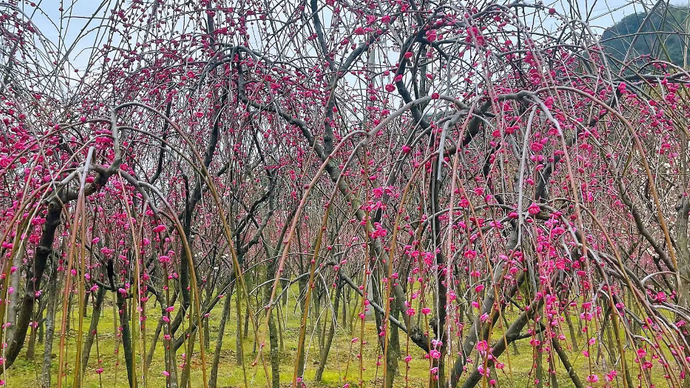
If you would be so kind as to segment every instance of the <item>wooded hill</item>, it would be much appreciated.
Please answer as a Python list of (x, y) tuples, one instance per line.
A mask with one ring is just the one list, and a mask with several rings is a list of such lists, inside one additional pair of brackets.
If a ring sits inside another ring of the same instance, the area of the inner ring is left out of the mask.
[(620, 22), (605, 31), (602, 36), (601, 42), (605, 50), (609, 53), (613, 67), (618, 68), (628, 55), (626, 60), (635, 62), (648, 61), (649, 57), (665, 60), (680, 66), (684, 65), (684, 48), (688, 46), (688, 38), (683, 31), (687, 31), (689, 9), (685, 7), (667, 6), (663, 2), (645, 12), (638, 13), (624, 17)]

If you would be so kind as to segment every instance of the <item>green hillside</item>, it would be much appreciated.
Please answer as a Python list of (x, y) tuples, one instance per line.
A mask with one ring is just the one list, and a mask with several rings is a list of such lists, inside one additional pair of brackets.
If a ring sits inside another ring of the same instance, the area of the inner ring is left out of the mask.
[(613, 60), (614, 67), (619, 67), (632, 44), (632, 48), (627, 61), (644, 62), (649, 60), (643, 56), (650, 56), (657, 59), (671, 62), (683, 67), (684, 47), (688, 45), (687, 38), (683, 36), (689, 11), (687, 7), (658, 6), (648, 11), (652, 13), (638, 13), (624, 17), (621, 21), (603, 33), (601, 42), (605, 49)]

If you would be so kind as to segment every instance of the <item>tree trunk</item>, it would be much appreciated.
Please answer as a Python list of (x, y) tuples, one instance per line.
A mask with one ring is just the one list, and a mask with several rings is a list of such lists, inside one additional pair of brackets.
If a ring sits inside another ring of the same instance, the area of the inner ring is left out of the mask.
[(105, 287), (100, 287), (97, 292), (92, 313), (92, 317), (89, 329), (83, 346), (82, 357), (82, 369), (85, 373), (89, 361), (90, 353), (97, 331), (102, 309), (105, 292)]
[(271, 313), (268, 321), (269, 331), (270, 353), (272, 388), (280, 388), (280, 355), (278, 345), (278, 335), (273, 311)]
[(343, 295), (344, 297), (342, 301), (343, 302), (342, 313), (342, 327), (347, 327), (347, 317), (348, 305), (348, 301), (350, 297), (351, 291), (348, 286), (348, 288), (341, 290), (342, 293), (346, 293), (346, 295)]
[(39, 322), (38, 331), (38, 342), (42, 344), (44, 343), (45, 333), (45, 320), (43, 317), (43, 311), (42, 309), (39, 313), (38, 322)]
[[(270, 355), (272, 388), (280, 388), (280, 356), (278, 344), (278, 332), (275, 321), (281, 317), (275, 315), (275, 310), (272, 310), (269, 315), (268, 320), (269, 333)], [(276, 260), (272, 259), (266, 269), (266, 283), (271, 285), (271, 281), (276, 277)], [(267, 285), (264, 289), (264, 304), (269, 305), (272, 291), (272, 287)]]
[(127, 310), (127, 305), (125, 296), (121, 293), (117, 291), (117, 305), (119, 310), (120, 324), (122, 330), (121, 335), (126, 367), (129, 386), (132, 388), (136, 387), (135, 369), (132, 345), (128, 311)]
[(247, 300), (246, 303), (246, 307), (245, 311), (244, 322), (243, 337), (244, 339), (248, 338), (249, 330), (248, 328), (249, 324), (249, 319), (250, 311), (249, 304), (249, 300)]
[[(205, 319), (202, 321), (203, 329), (203, 336), (204, 342), (203, 346), (207, 351), (210, 350), (210, 319)], [(213, 292), (214, 287), (207, 283), (206, 290), (206, 300), (210, 302), (213, 297)]]
[(178, 388), (177, 372), (176, 353), (172, 341), (166, 341), (166, 370), (169, 372), (167, 388)]
[[(398, 367), (399, 369), (398, 361), (401, 355), (399, 336), (399, 330), (396, 325), (390, 324), (389, 328), (390, 330), (388, 357), (388, 365), (387, 388), (392, 388), (393, 386), (394, 379), (399, 373)], [(396, 305), (392, 302), (391, 307), (391, 316), (396, 319), (399, 319), (400, 312)]]
[(33, 325), (35, 326), (31, 326), (31, 330), (30, 335), (29, 342), (27, 346), (26, 359), (29, 360), (33, 360), (35, 356), (35, 348), (37, 333), (37, 326)]
[(223, 343), (224, 333), (227, 320), (230, 312), (232, 300), (232, 287), (225, 297), (221, 318), (219, 325), (217, 340), (215, 346), (215, 350), (210, 375), (209, 388), (216, 388), (218, 371)]
[(562, 363), (569, 375), (572, 381), (576, 388), (582, 388), (583, 386), (581, 381), (570, 361), (567, 354), (561, 347), (557, 339), (553, 338), (551, 341), (554, 349), (557, 353)]
[[(306, 299), (306, 295), (308, 284), (308, 276), (303, 276), (298, 280), (299, 290), (301, 311), (300, 315), (304, 314), (305, 310), (308, 308)], [(306, 343), (304, 349), (298, 350), (299, 354), (297, 374), (298, 377), (303, 377), (305, 367), (305, 363)], [(306, 327), (305, 330), (309, 330)]]
[(192, 357), (194, 350), (196, 336), (191, 333), (188, 339), (186, 353), (184, 356), (184, 365), (181, 376), (180, 387), (184, 388), (191, 387), (190, 383), (191, 383), (190, 377), (191, 371), (191, 366), (190, 361)]
[(49, 298), (48, 300), (45, 325), (46, 325), (45, 341), (43, 363), (41, 375), (41, 385), (43, 388), (47, 388), (51, 387), (51, 381), (52, 351), (55, 329), (55, 319), (57, 307), (57, 303), (60, 298), (59, 295), (59, 287), (57, 277), (57, 272), (53, 263), (46, 297)]
[[(542, 388), (544, 385), (543, 357), (543, 347), (540, 345), (534, 348), (534, 353), (535, 351), (534, 357), (535, 357), (534, 361), (534, 365), (536, 370), (536, 380), (534, 386), (537, 388)], [(543, 341), (543, 337), (541, 334), (537, 334), (537, 338), (541, 341)]]
[(285, 351), (284, 347), (283, 330), (283, 324), (284, 326), (285, 322), (283, 319), (282, 311), (283, 309), (280, 304), (276, 304), (277, 310), (276, 314), (277, 316), (278, 329), (279, 337), (279, 347), (281, 354)]
[(152, 362), (153, 356), (155, 352), (155, 347), (160, 336), (163, 326), (163, 321), (159, 319), (154, 335), (151, 341), (149, 349), (145, 363), (145, 369), (148, 370)]
[[(385, 339), (388, 338), (388, 351), (385, 359), (387, 371), (385, 385), (386, 388), (392, 388), (398, 366), (398, 357), (395, 351), (395, 344), (392, 343), (394, 339), (391, 334), (393, 325), (391, 324), (384, 337), (379, 336), (379, 342), (381, 347), (381, 351), (383, 354), (385, 347)], [(371, 276), (372, 276), (370, 286), (372, 293), (371, 295), (374, 303), (384, 307), (382, 291), (380, 288), (381, 282), (379, 271), (374, 271)], [(384, 312), (374, 309), (377, 328), (377, 334), (386, 329), (386, 325)], [(391, 304), (391, 312), (388, 314), (392, 314), (396, 307)]]
[(6, 338), (12, 338), (14, 334), (16, 320), (20, 305), (19, 290), (20, 280), (21, 274), (22, 258), (24, 255), (24, 245), (22, 244), (19, 249), (14, 255), (12, 261), (12, 266), (15, 270), (10, 276), (10, 285), (14, 292), (9, 296), (10, 302), (9, 312), (7, 317), (7, 321), (9, 325), (6, 330)]
[(342, 290), (342, 285), (338, 284), (336, 291), (334, 304), (333, 309), (333, 315), (331, 321), (330, 327), (326, 336), (324, 345), (321, 351), (319, 363), (315, 376), (315, 382), (319, 383), (322, 379), (323, 373), (325, 369), (327, 363), (328, 357), (333, 340), (335, 332), (335, 327), (338, 317), (338, 313)]
[(59, 225), (63, 207), (59, 199), (50, 202), (48, 206), (48, 212), (46, 216), (39, 244), (34, 254), (32, 273), (27, 273), (25, 291), (18, 314), (14, 333), (12, 338), (7, 338), (9, 343), (5, 355), (5, 368), (9, 368), (15, 360), (23, 346), (30, 321), (33, 314), (34, 307), (40, 288), (41, 281), (54, 243), (56, 230)]
[(549, 355), (550, 373), (550, 388), (559, 388), (558, 378), (557, 377), (554, 359), (553, 360), (553, 355)]
[(238, 287), (238, 291), (236, 292), (237, 318), (236, 341), (236, 365), (240, 366), (243, 365), (244, 360), (243, 347), (242, 340), (243, 342), (242, 333), (242, 324), (241, 301), (241, 292)]
[(571, 337), (572, 349), (574, 353), (578, 353), (577, 339), (577, 335), (571, 319), (570, 309), (567, 309), (566, 312), (566, 319), (565, 319), (568, 326), (570, 335)]

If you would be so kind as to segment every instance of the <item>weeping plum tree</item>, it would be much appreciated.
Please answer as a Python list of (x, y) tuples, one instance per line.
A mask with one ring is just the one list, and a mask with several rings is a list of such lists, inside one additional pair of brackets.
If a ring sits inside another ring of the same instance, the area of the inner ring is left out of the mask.
[[(234, 368), (241, 384), (305, 386), (332, 370), (339, 386), (493, 386), (527, 380), (533, 386), (688, 386), (690, 297), (688, 104), (690, 75), (683, 68), (651, 58), (624, 57), (624, 62), (607, 57), (590, 22), (591, 10), (538, 2), (350, 1), (103, 1), (88, 15), (81, 14), (79, 4), (10, 0), (0, 5), (0, 171), (1, 299), (3, 384), (22, 378), (13, 366), (24, 348), (35, 346), (30, 330), (46, 330), (41, 384), (81, 386), (122, 375), (129, 386), (221, 386), (223, 369)], [(511, 361), (519, 345), (529, 349), (528, 363)], [(98, 323), (111, 305), (115, 328)], [(98, 346), (115, 333), (114, 350)], [(232, 346), (238, 366), (225, 356)]]

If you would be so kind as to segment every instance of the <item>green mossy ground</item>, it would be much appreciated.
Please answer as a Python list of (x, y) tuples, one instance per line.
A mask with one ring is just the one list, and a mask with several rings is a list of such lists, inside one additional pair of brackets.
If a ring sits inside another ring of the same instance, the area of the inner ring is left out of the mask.
[[(334, 340), (327, 366), (320, 384), (313, 382), (318, 360), (317, 334), (307, 335), (305, 379), (308, 387), (339, 387), (348, 381), (351, 387), (357, 387), (360, 379), (360, 364), (356, 356), (359, 350), (359, 343), (351, 344), (351, 338), (360, 336), (358, 326), (353, 336), (344, 329), (339, 330)], [(115, 313), (112, 299), (109, 295), (99, 324), (98, 349), (94, 343), (83, 387), (128, 387), (123, 353), (115, 350), (120, 341), (115, 334)], [(512, 346), (500, 359), (507, 366), (496, 375), (499, 387), (534, 387), (533, 350), (527, 338), (517, 342), (517, 354)], [(301, 314), (299, 308), (294, 308), (297, 302), (293, 295), (289, 308), (282, 309), (282, 313), (288, 310), (287, 327), (283, 333), (284, 352), (280, 354), (281, 372), (281, 382), (283, 386), (291, 386), (298, 343)], [(236, 365), (235, 333), (237, 329), (236, 312), (231, 310), (231, 318), (227, 326), (218, 379), (218, 387), (245, 387), (243, 368)], [(44, 345), (37, 343), (35, 360), (26, 360), (24, 352), (6, 373), (7, 386), (36, 388), (40, 376)], [(428, 387), (429, 363), (415, 345), (410, 342), (409, 351), (413, 358), (407, 371), (402, 360), (395, 386)], [(365, 338), (368, 342), (364, 348), (364, 365), (363, 378), (367, 387), (378, 387), (382, 385), (382, 369), (376, 366), (378, 351), (376, 344), (375, 322), (369, 321), (366, 326)], [(568, 348), (567, 353), (583, 383), (595, 387), (604, 387), (604, 373), (612, 369), (596, 359), (597, 352), (593, 346), (591, 361), (593, 373), (599, 374), (599, 384), (587, 384), (586, 379), (589, 374), (590, 360), (579, 351)], [(251, 366), (257, 354), (253, 353), (254, 339), (250, 324), (249, 336), (244, 341), (247, 385), (251, 387), (266, 387), (267, 383), (262, 364)], [(148, 376), (146, 387), (165, 387), (164, 366), (164, 350), (159, 340)], [(68, 364), (67, 373), (63, 381), (63, 387), (73, 387), (72, 374), (75, 356), (77, 317), (72, 314), (67, 350), (65, 359)], [(192, 387), (203, 387), (203, 374), (198, 346), (196, 346), (193, 364)], [(220, 302), (210, 316), (211, 343), (210, 350), (214, 349), (222, 306)], [(574, 387), (564, 367), (557, 361), (556, 365), (559, 388)], [(160, 310), (149, 302), (149, 315), (147, 327), (147, 338), (152, 338), (158, 317), (153, 315)], [(58, 363), (57, 359), (60, 328), (58, 319), (55, 344), (53, 348), (53, 386), (57, 386)], [(661, 367), (655, 362), (651, 378), (657, 387), (671, 386), (664, 381)], [(639, 365), (633, 363), (634, 352), (630, 350), (626, 352), (627, 363), (633, 367), (633, 383), (638, 384)], [(210, 373), (211, 356), (208, 350), (206, 374)], [(493, 335), (494, 340), (501, 337), (501, 328), (497, 327)], [(401, 337), (402, 354), (406, 353), (405, 337)], [(84, 320), (84, 329), (88, 328), (91, 319), (90, 314)], [(544, 367), (548, 368), (547, 357), (543, 357)], [(100, 375), (95, 372), (100, 366), (104, 371)], [(582, 347), (585, 341), (579, 338), (578, 343)], [(180, 365), (182, 351), (177, 352)], [(569, 337), (566, 342), (568, 347), (572, 342)], [(620, 374), (617, 382), (622, 386)], [(648, 386), (643, 380), (641, 387)], [(488, 387), (487, 383), (477, 385)], [(269, 360), (266, 367), (270, 370)], [(142, 374), (141, 367), (137, 373)]]

